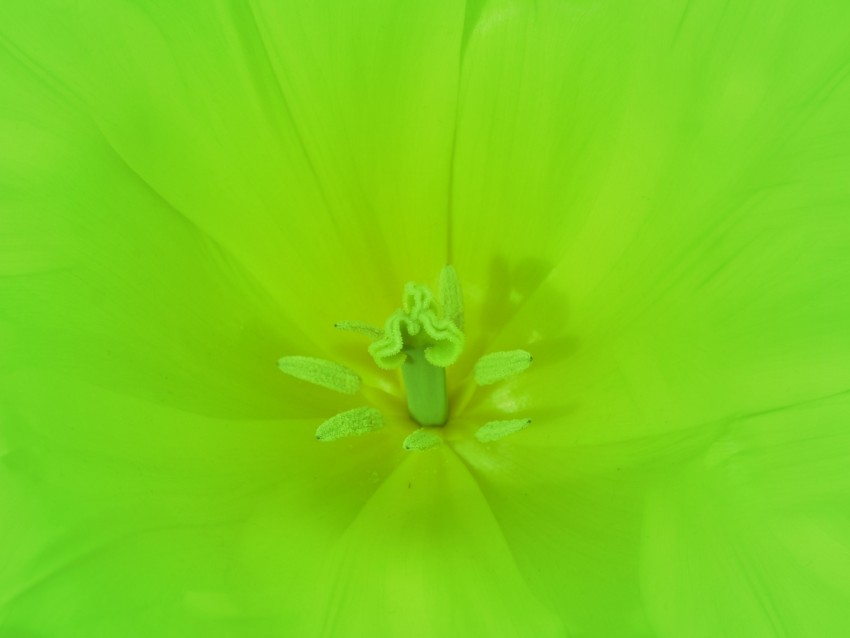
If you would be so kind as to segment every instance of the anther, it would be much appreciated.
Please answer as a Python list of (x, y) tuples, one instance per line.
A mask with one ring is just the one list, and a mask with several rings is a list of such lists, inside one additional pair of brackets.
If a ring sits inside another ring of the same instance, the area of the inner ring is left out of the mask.
[(383, 330), (368, 323), (355, 321), (341, 321), (334, 324), (335, 329), (362, 334), (374, 339), (380, 339), (383, 335)]
[(519, 419), (513, 420), (492, 421), (487, 423), (476, 431), (475, 435), (478, 440), (483, 443), (493, 442), (527, 428), (531, 424), (531, 419)]
[(446, 265), (441, 272), (439, 285), (440, 295), (440, 301), (442, 308), (442, 315), (453, 323), (459, 330), (464, 331), (464, 311), (462, 291), (456, 270), (452, 265)]
[(383, 417), (377, 409), (369, 407), (359, 407), (336, 415), (322, 423), (316, 431), (316, 438), (321, 441), (331, 441), (353, 436), (361, 435), (381, 429), (384, 425)]
[(281, 371), (288, 375), (304, 381), (346, 394), (356, 394), (360, 388), (361, 379), (354, 371), (340, 364), (323, 359), (300, 356), (287, 356), (279, 359), (278, 365)]
[(431, 429), (420, 428), (407, 436), (403, 443), (404, 449), (411, 451), (423, 451), (437, 447), (442, 444), (442, 438)]
[(508, 351), (491, 353), (480, 358), (474, 368), (474, 378), (478, 385), (490, 385), (516, 375), (528, 369), (533, 359), (531, 354), (523, 350)]

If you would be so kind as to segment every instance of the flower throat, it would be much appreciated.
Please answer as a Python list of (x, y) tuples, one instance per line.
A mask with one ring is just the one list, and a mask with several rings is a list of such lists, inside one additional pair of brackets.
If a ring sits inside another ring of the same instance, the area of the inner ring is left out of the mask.
[[(379, 368), (386, 370), (401, 370), (410, 418), (423, 428), (408, 436), (403, 447), (407, 449), (427, 449), (439, 445), (442, 440), (433, 430), (446, 424), (449, 418), (449, 404), (445, 369), (456, 362), (463, 352), (465, 343), (463, 298), (460, 284), (454, 266), (443, 267), (440, 277), (438, 299), (426, 285), (409, 282), (404, 287), (402, 306), (389, 316), (382, 329), (362, 322), (339, 322), (334, 326), (339, 329), (364, 334), (373, 339), (367, 350)], [(361, 379), (353, 370), (334, 362), (304, 356), (287, 356), (278, 360), (279, 369), (290, 376), (346, 394), (356, 394), (360, 389)], [(362, 434), (379, 429), (384, 426), (382, 414), (373, 407), (360, 407), (338, 414), (320, 425), (316, 433), (318, 439), (326, 441)], [(531, 355), (523, 350), (486, 354), (476, 363), (474, 373), (476, 385), (490, 385), (524, 371), (531, 363)], [(482, 442), (491, 441), (524, 428), (531, 422), (527, 418), (487, 423), (476, 435)]]

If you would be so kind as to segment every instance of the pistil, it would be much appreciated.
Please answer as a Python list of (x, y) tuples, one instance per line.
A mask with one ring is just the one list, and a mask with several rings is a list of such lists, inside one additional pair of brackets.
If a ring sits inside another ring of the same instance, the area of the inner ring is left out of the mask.
[(413, 419), (422, 426), (440, 426), (445, 424), (448, 418), (448, 404), (445, 368), (435, 366), (428, 362), (423, 349), (414, 349), (406, 352), (407, 357), (402, 367), (402, 372), (407, 398), (408, 409)]
[(453, 269), (441, 278), (441, 297), (445, 297), (444, 290), (451, 287), (451, 302), (438, 304), (427, 286), (410, 282), (405, 285), (402, 308), (395, 311), (387, 320), (381, 337), (369, 345), (369, 351), (378, 366), (384, 369), (401, 369), (407, 397), (408, 410), (414, 421), (423, 426), (440, 426), (446, 423), (449, 411), (445, 369), (456, 361), (463, 349), (464, 334), (454, 320), (462, 314), (459, 288)]

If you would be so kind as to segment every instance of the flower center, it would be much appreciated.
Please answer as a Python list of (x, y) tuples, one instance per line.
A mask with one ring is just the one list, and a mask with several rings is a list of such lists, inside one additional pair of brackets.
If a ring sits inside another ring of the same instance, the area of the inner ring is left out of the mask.
[[(409, 450), (427, 450), (438, 446), (443, 442), (434, 426), (442, 426), (448, 421), (449, 409), (445, 369), (457, 361), (464, 348), (464, 314), (461, 288), (454, 268), (446, 265), (440, 276), (439, 301), (427, 286), (411, 282), (405, 284), (401, 308), (393, 312), (386, 321), (383, 329), (359, 322), (337, 322), (336, 328), (365, 334), (373, 340), (368, 350), (376, 365), (385, 370), (401, 370), (410, 417), (422, 427), (407, 436), (403, 446)], [(358, 394), (362, 381), (355, 371), (335, 362), (303, 356), (284, 356), (278, 362), (280, 370), (290, 376), (345, 394)], [(375, 431), (384, 427), (384, 419), (379, 411), (368, 405), (340, 413), (324, 421), (316, 431), (316, 439), (330, 441)], [(522, 350), (489, 353), (481, 357), (474, 366), (475, 386), (486, 386), (498, 383), (527, 369), (532, 361), (531, 354)], [(480, 443), (489, 443), (524, 429), (530, 422), (529, 418), (486, 422), (475, 434)]]

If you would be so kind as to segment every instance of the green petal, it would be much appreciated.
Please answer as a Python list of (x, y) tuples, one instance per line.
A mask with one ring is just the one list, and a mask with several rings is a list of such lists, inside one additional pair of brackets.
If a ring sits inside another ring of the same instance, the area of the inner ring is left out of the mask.
[[(61, 42), (80, 36), (80, 21), (97, 19), (87, 13), (31, 55), (11, 43), (0, 56), (5, 81), (0, 132), (3, 147), (10, 150), (0, 161), (0, 191), (4, 229), (0, 242), (0, 315), (4, 324), (3, 340), (11, 345), (0, 367), (38, 366), (86, 377), (125, 391), (208, 413), (250, 416), (281, 416), (296, 397), (302, 414), (324, 415), (349, 406), (312, 389), (305, 392), (275, 372), (274, 363), (281, 354), (330, 354), (330, 341), (343, 339), (333, 329), (333, 315), (319, 311), (307, 323), (304, 309), (316, 303), (281, 303), (280, 288), (271, 289), (251, 271), (234, 246), (213, 235), (157, 182), (130, 164), (126, 150), (101, 132), (111, 125), (94, 122), (111, 103), (112, 91), (145, 89), (144, 82), (108, 81), (120, 68), (107, 52), (89, 66), (68, 68), (63, 58), (50, 73), (36, 60), (61, 51)], [(116, 114), (112, 105), (113, 125), (127, 126), (137, 136), (151, 128), (167, 138), (174, 122), (161, 113), (163, 96), (155, 93)], [(71, 85), (55, 79), (65, 71), (93, 92), (84, 104), (74, 97)], [(359, 354), (366, 382), (374, 384), (376, 376), (364, 348), (349, 348)], [(152, 141), (145, 159), (165, 173), (169, 166)], [(39, 26), (25, 23), (26, 11), (18, 17), (18, 39), (29, 33), (46, 37)], [(283, 244), (284, 257), (275, 262), (294, 276), (299, 270)], [(191, 166), (175, 133), (172, 156)], [(158, 70), (152, 53), (149, 69), (139, 51), (139, 73)], [(125, 23), (118, 19), (113, 29), (103, 29), (93, 37), (106, 38)], [(185, 185), (220, 182), (183, 175)], [(82, 81), (93, 72), (99, 82), (97, 91)], [(132, 118), (146, 114), (156, 120), (144, 126)], [(352, 290), (360, 289), (333, 277), (326, 280)], [(68, 56), (83, 55), (86, 49), (70, 48)], [(246, 224), (262, 235), (262, 225)]]
[[(722, 460), (726, 434), (736, 422), (826, 397), (850, 387), (848, 372), (850, 306), (839, 292), (850, 278), (847, 181), (835, 177), (850, 170), (845, 112), (850, 111), (850, 91), (841, 83), (847, 59), (844, 41), (828, 23), (848, 24), (847, 10), (789, 9), (767, 24), (751, 4), (728, 13), (707, 2), (686, 12), (667, 4), (633, 23), (641, 42), (622, 27), (629, 18), (601, 9), (583, 16), (588, 34), (611, 48), (609, 57), (591, 44), (584, 52), (593, 63), (623, 55), (617, 66), (631, 77), (598, 112), (602, 122), (621, 104), (626, 118), (615, 140), (600, 138), (606, 167), (604, 184), (537, 144), (533, 135), (481, 135), (480, 140), (512, 145), (503, 156), (516, 177), (491, 180), (485, 192), (497, 222), (492, 242), (499, 247), (488, 274), (482, 245), (467, 265), (478, 280), (466, 285), (470, 320), (488, 337), (480, 351), (522, 348), (535, 354), (535, 366), (521, 376), (476, 394), (460, 414), (459, 433), (451, 443), (474, 468), (531, 587), (585, 635), (826, 635), (845, 625), (846, 564), (846, 474), (835, 464), (845, 446), (832, 425), (840, 411), (815, 411), (799, 423), (798, 446), (782, 442), (790, 433), (766, 425), (751, 453), (770, 458), (781, 449), (788, 455), (775, 464), (794, 468), (798, 453), (813, 456), (791, 477), (761, 465), (721, 486), (706, 475), (707, 449)], [(515, 44), (533, 60), (558, 16), (545, 2), (543, 20), (528, 19), (520, 35), (494, 13), (485, 33)], [(555, 140), (572, 126), (570, 119), (546, 120), (546, 106), (505, 93), (505, 116), (479, 119), (482, 129), (511, 121), (515, 104)], [(534, 419), (521, 435), (482, 447), (464, 441), (477, 426), (509, 415)], [(574, 102), (593, 108), (608, 90), (592, 86)], [(780, 501), (787, 491), (797, 500), (797, 520), (787, 521)], [(506, 54), (491, 80), (512, 72), (521, 56)], [(553, 77), (566, 77), (566, 65), (557, 66), (564, 48), (550, 47)], [(535, 153), (547, 171), (561, 166), (560, 182), (536, 168)], [(544, 203), (573, 195), (575, 206)], [(771, 537), (775, 521), (782, 521), (782, 540)], [(464, 224), (486, 226), (473, 212)], [(567, 113), (556, 96), (552, 113)], [(474, 358), (457, 375), (468, 379)], [(547, 232), (521, 231), (549, 223)], [(753, 483), (741, 499), (741, 480)], [(552, 145), (569, 154), (570, 144)], [(524, 243), (538, 240), (538, 252)]]
[[(446, 261), (446, 207), (463, 7), (451, 1), (406, 3), (402, 12), (392, 2), (336, 3), (114, 3), (49, 1), (35, 10), (26, 2), (8, 2), (0, 10), (0, 29), (28, 73), (53, 89), (52, 101), (63, 102), (94, 122), (124, 170), (131, 170), (174, 209), (171, 214), (226, 249), (314, 337), (340, 319), (380, 320), (387, 315), (404, 280), (432, 280)], [(63, 115), (51, 125), (67, 127), (70, 115)], [(100, 184), (92, 174), (83, 183)]]
[[(607, 188), (612, 151), (623, 134), (624, 95), (631, 84), (629, 58), (637, 38), (643, 39), (650, 24), (638, 22), (631, 7), (601, 4), (588, 10), (579, 3), (494, 1), (471, 3), (480, 9), (467, 29), (459, 95), (452, 198), (452, 258), (461, 279), (469, 308), (466, 325), (470, 338), (491, 339), (569, 250), (571, 240), (589, 220), (594, 202)], [(492, 347), (480, 343), (473, 355), (479, 356)]]
[(118, 160), (87, 126), (82, 132), (66, 128), (40, 130), (33, 125), (21, 125), (18, 133), (7, 127), (5, 139), (21, 145), (36, 144), (42, 149), (36, 156), (18, 157), (15, 169), (3, 172), (1, 201), (4, 208), (0, 296), (3, 331), (10, 343), (0, 369), (33, 368), (56, 371), (68, 377), (85, 377), (134, 395), (145, 396), (203, 413), (249, 416), (280, 416), (283, 403), (296, 397), (314, 415), (318, 391), (300, 392), (296, 382), (284, 378), (275, 367), (280, 354), (320, 350), (221, 246), (196, 232)]
[(532, 424), (521, 433), (497, 441), (484, 443), (467, 439), (453, 441), (453, 446), (474, 475), (511, 549), (523, 577), (539, 600), (559, 616), (575, 635), (602, 636), (655, 636), (647, 611), (642, 587), (639, 557), (643, 541), (644, 502), (650, 485), (663, 481), (723, 432), (719, 426), (602, 445), (552, 446), (552, 434)]
[[(522, 348), (535, 354), (535, 367), (511, 383), (475, 397), (468, 416), (488, 420), (506, 410), (534, 419), (536, 429), (548, 418), (561, 441), (609, 441), (674, 430), (827, 395), (850, 387), (850, 370), (845, 364), (850, 351), (850, 304), (842, 291), (850, 277), (848, 208), (850, 185), (836, 176), (850, 172), (846, 112), (850, 111), (850, 87), (838, 82), (847, 61), (843, 39), (828, 24), (850, 22), (847, 10), (836, 5), (830, 12), (803, 8), (780, 11), (775, 22), (764, 23), (761, 12), (739, 6), (731, 17), (707, 5), (685, 15), (661, 6), (633, 25), (654, 34), (633, 43), (626, 34), (611, 56), (629, 53), (622, 66), (633, 80), (623, 84), (626, 122), (606, 157), (610, 185), (582, 184), (595, 194), (594, 200), (576, 208), (563, 205), (508, 218), (506, 237), (522, 236), (509, 225), (584, 214), (583, 224), (563, 240), (556, 260), (542, 243), (546, 267), (533, 285), (517, 286), (523, 265), (506, 257), (504, 276), (484, 285), (482, 326), (495, 316), (486, 350)], [(620, 17), (601, 11), (587, 18), (597, 35), (619, 33)], [(524, 41), (534, 51), (550, 23), (534, 20)], [(592, 107), (601, 96), (592, 85), (582, 93), (582, 103)], [(489, 306), (489, 290), (498, 291), (500, 278), (509, 295)], [(681, 60), (700, 60), (701, 81), (693, 80), (694, 67)], [(552, 180), (540, 193), (558, 193), (563, 189)], [(724, 46), (716, 50), (706, 34), (716, 34)], [(587, 56), (608, 60), (592, 47)], [(569, 163), (562, 162), (563, 175), (572, 175)], [(572, 130), (567, 117), (559, 127)]]
[[(357, 516), (333, 532), (321, 523), (332, 515), (332, 508), (313, 504), (309, 520), (317, 530), (307, 538), (292, 536), (291, 503), (288, 496), (246, 537), (244, 548), (248, 582), (267, 584), (267, 591), (255, 593), (248, 602), (254, 615), (267, 619), (270, 633), (293, 635), (367, 635), (390, 636), (408, 634), (426, 636), (449, 635), (550, 636), (563, 635), (566, 629), (528, 590), (512, 559), (512, 552), (473, 479), (456, 457), (444, 447), (412, 454), (389, 476), (380, 475), (380, 488), (363, 504)], [(289, 543), (297, 544), (290, 553), (279, 551)]]
[(850, 484), (846, 462), (850, 449), (846, 425), (850, 416), (850, 402), (847, 394), (740, 420), (702, 454), (655, 485), (648, 497), (641, 552), (641, 578), (649, 616), (659, 636), (692, 635), (692, 627), (700, 627), (699, 635), (714, 636), (730, 631), (749, 636), (841, 634), (850, 622), (846, 601), (850, 595), (850, 547), (847, 543)]
[[(204, 417), (41, 373), (37, 378), (51, 388), (49, 401), (43, 401), (44, 386), (34, 384), (32, 374), (4, 375), (3, 411), (14, 418), (14, 429), (3, 424), (9, 450), (0, 468), (0, 501), (4, 522), (0, 551), (5, 558), (0, 588), (5, 630), (13, 634), (92, 636), (96, 638), (147, 636), (263, 636), (261, 623), (246, 610), (243, 600), (252, 601), (260, 584), (234, 580), (234, 563), (254, 524), (272, 511), (286, 520), (286, 533), (277, 536), (273, 545), (261, 548), (270, 564), (283, 560), (291, 566), (287, 578), (295, 578), (297, 564), (306, 565), (305, 542), (337, 529), (330, 522), (347, 526), (377, 487), (376, 475), (386, 476), (404, 454), (397, 437), (370, 434), (368, 445), (354, 439), (338, 445), (318, 443), (313, 436), (316, 419), (241, 420)], [(277, 509), (281, 489), (294, 495), (284, 509)], [(262, 530), (281, 532), (273, 525)]]

